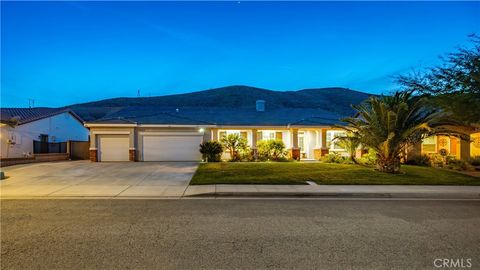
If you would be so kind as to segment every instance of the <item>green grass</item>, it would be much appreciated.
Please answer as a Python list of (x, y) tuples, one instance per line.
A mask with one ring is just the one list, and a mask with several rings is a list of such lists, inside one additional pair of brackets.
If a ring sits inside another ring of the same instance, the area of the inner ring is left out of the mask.
[(316, 163), (286, 162), (271, 163), (263, 162), (250, 163), (246, 162), (229, 163), (225, 162), (220, 163), (211, 163), (201, 164), (193, 177), (191, 185), (218, 184), (306, 184), (306, 181), (312, 181), (318, 184), (344, 185), (348, 184), (379, 185), (389, 184), (402, 185), (480, 185), (480, 178), (470, 176), (447, 170), (425, 167), (402, 165), (403, 174), (391, 174), (379, 172), (370, 167), (366, 167), (358, 165), (342, 164)]

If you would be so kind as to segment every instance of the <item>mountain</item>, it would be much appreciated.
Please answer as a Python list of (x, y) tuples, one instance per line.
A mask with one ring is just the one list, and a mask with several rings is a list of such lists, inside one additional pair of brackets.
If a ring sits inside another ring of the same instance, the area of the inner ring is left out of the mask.
[(266, 108), (279, 109), (311, 108), (320, 109), (333, 112), (342, 115), (348, 115), (352, 113), (351, 104), (358, 104), (367, 99), (371, 94), (361, 92), (344, 88), (329, 88), (307, 89), (295, 91), (276, 91), (246, 86), (228, 86), (225, 87), (189, 93), (163, 96), (151, 97), (125, 98), (127, 97), (108, 99), (92, 102), (71, 105), (65, 107), (70, 108), (87, 121), (95, 120), (115, 113), (123, 109), (130, 107), (176, 107), (181, 109), (183, 107), (199, 107), (244, 108), (255, 108), (255, 101), (261, 99), (266, 101)]

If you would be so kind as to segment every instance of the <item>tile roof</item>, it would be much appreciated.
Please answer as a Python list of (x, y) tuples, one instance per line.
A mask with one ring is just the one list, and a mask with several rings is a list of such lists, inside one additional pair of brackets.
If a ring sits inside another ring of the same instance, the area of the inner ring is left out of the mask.
[(179, 108), (167, 107), (143, 106), (141, 107), (128, 107), (121, 110), (108, 116), (88, 123), (99, 123), (108, 124), (121, 123), (127, 121), (140, 124), (160, 124), (183, 125), (209, 125), (268, 126), (285, 126), (289, 125), (308, 126), (316, 126), (341, 124), (340, 119), (346, 116), (317, 108), (283, 108), (266, 110), (265, 112), (259, 112), (252, 108), (236, 108), (214, 107), (185, 107)]
[(40, 107), (38, 108), (0, 108), (0, 122), (8, 124), (16, 124), (20, 125), (24, 124), (52, 116), (66, 112), (68, 112), (74, 116), (78, 121), (83, 122), (83, 120), (70, 109), (60, 108), (50, 108)]

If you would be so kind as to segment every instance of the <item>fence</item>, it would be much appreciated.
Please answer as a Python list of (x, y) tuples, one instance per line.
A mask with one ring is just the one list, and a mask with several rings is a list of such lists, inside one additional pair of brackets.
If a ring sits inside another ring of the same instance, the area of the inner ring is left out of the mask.
[(61, 142), (57, 143), (49, 142), (33, 141), (34, 154), (58, 153), (67, 153), (67, 142)]
[(90, 142), (88, 141), (68, 141), (69, 145), (69, 147), (70, 159), (75, 160), (88, 160), (90, 155), (89, 150)]

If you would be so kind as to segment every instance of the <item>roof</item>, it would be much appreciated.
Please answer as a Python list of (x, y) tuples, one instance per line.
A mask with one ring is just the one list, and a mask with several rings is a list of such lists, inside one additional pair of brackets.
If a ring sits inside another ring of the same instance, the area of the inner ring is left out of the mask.
[(0, 122), (11, 125), (20, 125), (39, 120), (60, 114), (65, 113), (69, 113), (76, 118), (79, 122), (83, 123), (83, 120), (70, 109), (60, 108), (53, 108), (40, 107), (36, 108), (0, 108)]
[(101, 119), (89, 122), (91, 124), (122, 124), (133, 123), (138, 124), (185, 125), (207, 125), (230, 126), (316, 126), (341, 124), (340, 119), (345, 116), (318, 108), (289, 108), (267, 109), (263, 112), (256, 111), (255, 108), (236, 108), (214, 107), (185, 107), (179, 108), (171, 107), (143, 106), (141, 107), (128, 107)]

